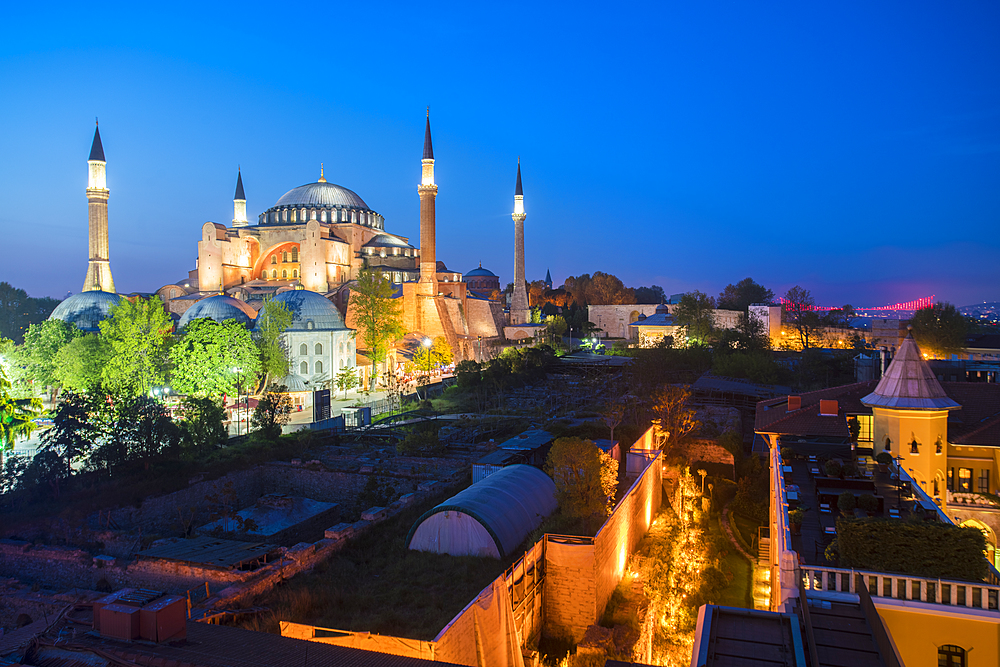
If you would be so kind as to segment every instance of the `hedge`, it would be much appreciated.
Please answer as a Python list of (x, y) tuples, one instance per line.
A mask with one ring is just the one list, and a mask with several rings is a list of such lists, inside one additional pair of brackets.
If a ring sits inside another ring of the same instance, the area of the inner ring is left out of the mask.
[(984, 553), (986, 542), (982, 532), (974, 528), (962, 528), (936, 522), (903, 522), (896, 520), (872, 519), (861, 520), (842, 518), (837, 521), (837, 543), (840, 565), (844, 567), (929, 577), (973, 581), (981, 581), (987, 576), (988, 568)]

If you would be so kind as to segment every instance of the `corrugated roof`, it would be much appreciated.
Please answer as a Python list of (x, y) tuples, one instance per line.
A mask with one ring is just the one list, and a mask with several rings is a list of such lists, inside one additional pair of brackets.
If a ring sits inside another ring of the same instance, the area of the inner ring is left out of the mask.
[(421, 516), (410, 530), (406, 543), (408, 548), (417, 527), (427, 519), (440, 512), (453, 511), (461, 512), (477, 520), (492, 536), (501, 555), (506, 556), (519, 546), (533, 529), (557, 508), (555, 484), (549, 476), (536, 468), (526, 465), (511, 465), (472, 485)]
[(960, 404), (949, 398), (923, 358), (919, 348), (909, 332), (873, 393), (862, 400), (867, 406), (899, 408), (937, 410), (958, 408)]
[(235, 567), (242, 563), (252, 561), (277, 551), (281, 548), (275, 545), (221, 539), (202, 536), (190, 539), (182, 539), (154, 547), (138, 553), (137, 556), (196, 563), (225, 568)]

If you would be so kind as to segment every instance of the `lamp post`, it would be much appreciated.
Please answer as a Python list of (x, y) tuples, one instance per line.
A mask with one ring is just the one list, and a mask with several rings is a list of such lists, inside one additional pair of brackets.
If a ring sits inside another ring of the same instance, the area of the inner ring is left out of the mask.
[(482, 359), (482, 335), (477, 336), (479, 347), (479, 352), (478, 356), (477, 361), (481, 363)]
[(241, 368), (235, 367), (231, 370), (236, 374), (237, 382), (236, 416), (237, 424), (237, 436), (241, 435), (240, 416), (240, 408), (241, 386), (240, 378)]
[(903, 458), (900, 454), (892, 458), (896, 464), (897, 470), (897, 509), (901, 511), (901, 483), (902, 485), (901, 474), (902, 469), (901, 465)]

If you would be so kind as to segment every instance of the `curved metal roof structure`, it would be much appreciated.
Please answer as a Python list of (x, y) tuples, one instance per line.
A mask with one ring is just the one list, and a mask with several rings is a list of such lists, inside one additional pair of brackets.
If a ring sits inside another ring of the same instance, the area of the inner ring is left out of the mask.
[[(285, 331), (330, 330), (346, 330), (347, 328), (339, 311), (328, 299), (318, 293), (306, 290), (289, 290), (275, 295), (274, 300), (286, 304), (293, 317), (292, 323)], [(255, 329), (259, 328), (263, 316), (263, 312), (256, 320)]]
[(286, 206), (324, 206), (329, 207), (334, 206), (349, 207), (370, 210), (367, 204), (354, 192), (344, 187), (328, 182), (316, 182), (297, 187), (287, 192), (276, 202), (275, 207)]
[(413, 248), (413, 246), (405, 242), (399, 238), (389, 234), (379, 234), (362, 246), (365, 247), (390, 247)]
[(497, 277), (497, 275), (489, 270), (484, 268), (481, 265), (477, 268), (469, 271), (464, 274), (465, 277)]
[(249, 329), (256, 314), (251, 307), (239, 300), (227, 295), (218, 294), (200, 300), (183, 313), (180, 319), (178, 328), (182, 328), (195, 319), (208, 318), (220, 323), (226, 320), (235, 319)]
[[(465, 489), (421, 516), (411, 529), (406, 542), (408, 548), (457, 555), (490, 555), (501, 558), (516, 549), (543, 520), (556, 509), (555, 483), (543, 472), (529, 465), (514, 465), (506, 467)], [(488, 534), (491, 544), (476, 543), (484, 534), (480, 527)], [(450, 530), (449, 521), (455, 524), (461, 534), (456, 537), (456, 531)], [(478, 525), (469, 530), (469, 522), (462, 520), (469, 517)], [(448, 516), (452, 512), (456, 513), (455, 522)]]
[(86, 332), (99, 332), (99, 322), (109, 317), (111, 308), (119, 302), (122, 297), (115, 293), (94, 290), (78, 293), (68, 297), (59, 304), (53, 311), (48, 319), (58, 319), (75, 325), (79, 329)]
[(909, 333), (873, 392), (861, 399), (863, 404), (872, 407), (932, 410), (949, 410), (961, 407), (957, 402), (949, 398), (924, 359), (911, 333)]

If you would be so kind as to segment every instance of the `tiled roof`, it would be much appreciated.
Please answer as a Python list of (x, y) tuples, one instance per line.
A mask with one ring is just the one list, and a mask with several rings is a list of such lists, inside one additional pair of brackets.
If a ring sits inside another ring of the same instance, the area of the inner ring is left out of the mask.
[[(871, 381), (841, 386), (801, 394), (801, 409), (791, 411), (787, 409), (787, 397), (777, 398), (759, 402), (756, 410), (755, 431), (799, 435), (849, 437), (849, 431), (847, 425), (847, 414), (871, 414), (871, 409), (862, 404), (861, 399), (872, 391), (876, 383)], [(838, 413), (836, 417), (819, 415), (820, 400), (838, 400)]]
[(948, 441), (953, 444), (991, 446), (1000, 447), (1000, 385), (993, 383), (948, 382), (942, 384), (948, 395), (962, 406), (960, 410), (950, 412), (948, 426)]
[(911, 334), (908, 334), (873, 392), (864, 398), (864, 403), (873, 407), (882, 407), (938, 410), (958, 408), (958, 404), (949, 398), (926, 362)]

